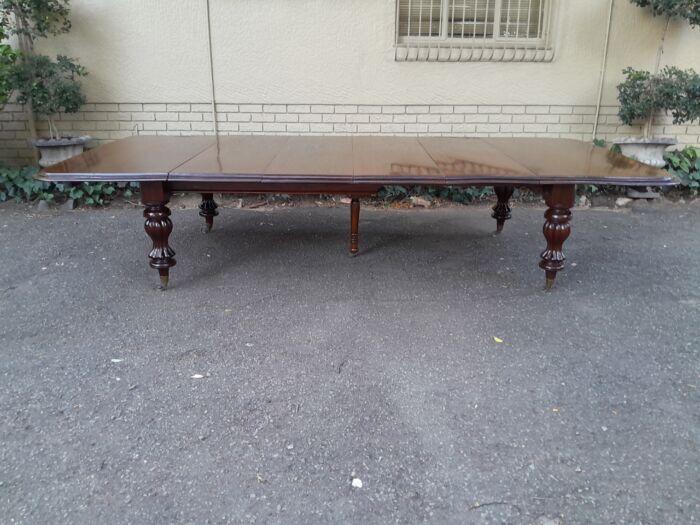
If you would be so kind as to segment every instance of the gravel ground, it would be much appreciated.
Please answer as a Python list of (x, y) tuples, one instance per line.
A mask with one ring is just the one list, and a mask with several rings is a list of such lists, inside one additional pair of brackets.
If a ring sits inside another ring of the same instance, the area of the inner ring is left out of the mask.
[(551, 293), (543, 291), (544, 275), (538, 267), (543, 209), (518, 207), (501, 236), (493, 236), (494, 223), (485, 207), (398, 211), (364, 210), (361, 219), (361, 255), (347, 257), (349, 211), (342, 208), (221, 209), (213, 233), (204, 236), (196, 210), (174, 210), (171, 243), (178, 253), (168, 292), (156, 291), (157, 273), (147, 267), (148, 244), (139, 209), (117, 209), (37, 212), (12, 205), (0, 208), (0, 524), (300, 523), (687, 524), (700, 522), (700, 273), (700, 204), (639, 206), (629, 211), (574, 210), (574, 231), (566, 246), (570, 264)]

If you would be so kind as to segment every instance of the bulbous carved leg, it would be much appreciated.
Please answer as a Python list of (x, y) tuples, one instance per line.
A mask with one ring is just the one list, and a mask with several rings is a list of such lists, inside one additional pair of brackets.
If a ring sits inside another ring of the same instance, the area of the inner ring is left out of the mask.
[(213, 227), (213, 223), (214, 217), (218, 215), (218, 211), (217, 210), (218, 206), (214, 200), (212, 193), (202, 193), (202, 201), (199, 207), (200, 210), (199, 215), (205, 218), (206, 223), (205, 228), (205, 233), (209, 233)]
[(168, 244), (169, 236), (173, 228), (172, 222), (169, 217), (171, 213), (168, 207), (163, 203), (155, 205), (147, 205), (144, 211), (145, 223), (145, 230), (151, 239), (153, 244), (152, 248), (149, 254), (150, 266), (159, 271), (161, 286), (163, 289), (167, 289), (169, 278), (169, 269), (176, 264), (174, 251)]
[(351, 246), (350, 251), (352, 255), (358, 254), (359, 249), (359, 224), (360, 204), (359, 199), (353, 198), (351, 201)]
[(546, 273), (546, 289), (553, 288), (557, 272), (563, 269), (566, 257), (563, 252), (563, 245), (569, 236), (571, 229), (570, 222), (572, 215), (570, 209), (574, 206), (575, 185), (555, 185), (543, 188), (543, 194), (548, 207), (545, 216), (546, 221), (543, 227), (543, 232), (547, 242), (547, 247), (541, 254), (541, 260), (539, 265)]
[(504, 185), (498, 185), (493, 187), (498, 198), (498, 202), (493, 207), (492, 217), (497, 220), (497, 233), (502, 232), (506, 220), (511, 219), (511, 208), (509, 204), (509, 201), (512, 196), (514, 190), (514, 186)]
[(157, 181), (141, 182), (141, 200), (145, 207), (143, 214), (145, 218), (145, 230), (152, 241), (152, 248), (149, 254), (150, 266), (159, 272), (162, 289), (166, 289), (169, 281), (169, 269), (176, 264), (174, 257), (175, 253), (168, 244), (169, 236), (172, 231), (173, 227), (170, 217), (171, 212), (166, 205), (169, 199), (169, 193), (164, 182)]

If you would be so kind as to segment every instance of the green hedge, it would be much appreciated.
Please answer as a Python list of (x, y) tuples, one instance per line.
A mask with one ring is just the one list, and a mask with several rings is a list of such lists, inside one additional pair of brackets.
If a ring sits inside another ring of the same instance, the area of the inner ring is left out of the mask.
[(419, 186), (410, 187), (400, 186), (385, 186), (378, 194), (379, 198), (386, 202), (398, 201), (415, 196), (431, 199), (438, 198), (460, 203), (467, 203), (482, 199), (494, 194), (492, 187), (455, 187), (451, 186), (445, 187)]
[(665, 159), (668, 165), (667, 169), (681, 180), (681, 186), (689, 190), (692, 195), (697, 195), (700, 188), (700, 147), (693, 146), (689, 146), (684, 149), (667, 153)]
[(114, 183), (53, 183), (41, 181), (34, 178), (39, 168), (31, 167), (16, 168), (12, 167), (0, 167), (0, 203), (14, 198), (18, 202), (45, 201), (52, 202), (73, 199), (79, 204), (91, 206), (103, 206), (120, 193), (127, 198), (132, 197), (134, 189), (138, 187), (137, 183), (118, 184)]

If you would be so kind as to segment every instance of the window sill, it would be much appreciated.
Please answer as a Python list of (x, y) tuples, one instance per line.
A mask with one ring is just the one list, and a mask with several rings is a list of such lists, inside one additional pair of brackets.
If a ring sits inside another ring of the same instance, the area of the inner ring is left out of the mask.
[(552, 46), (544, 47), (537, 47), (532, 45), (496, 43), (490, 42), (480, 43), (455, 45), (416, 43), (398, 43), (395, 48), (395, 61), (400, 62), (551, 62), (554, 58), (554, 50)]

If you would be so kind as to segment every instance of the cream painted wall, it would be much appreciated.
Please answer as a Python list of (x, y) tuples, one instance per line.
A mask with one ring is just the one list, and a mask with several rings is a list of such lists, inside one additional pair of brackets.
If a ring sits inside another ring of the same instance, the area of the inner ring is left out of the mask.
[(203, 0), (72, 0), (71, 5), (72, 30), (68, 35), (37, 42), (38, 51), (48, 53), (62, 53), (79, 59), (82, 65), (86, 66), (90, 74), (83, 82), (89, 101), (205, 101), (210, 99), (210, 88), (206, 22)]
[[(560, 0), (556, 26), (556, 57), (552, 63), (411, 63), (393, 61), (395, 13), (393, 0), (212, 0), (214, 55), (217, 94), (219, 103), (410, 104), (534, 104), (595, 105), (609, 0)], [(64, 53), (79, 58), (91, 73), (84, 83), (90, 102), (203, 102), (210, 101), (205, 0), (72, 0), (72, 33), (43, 43), (40, 50)], [(621, 69), (627, 65), (652, 68), (664, 22), (625, 0), (616, 0), (605, 90), (604, 104), (614, 104)], [(664, 62), (700, 70), (700, 31), (677, 21), (671, 27)]]

